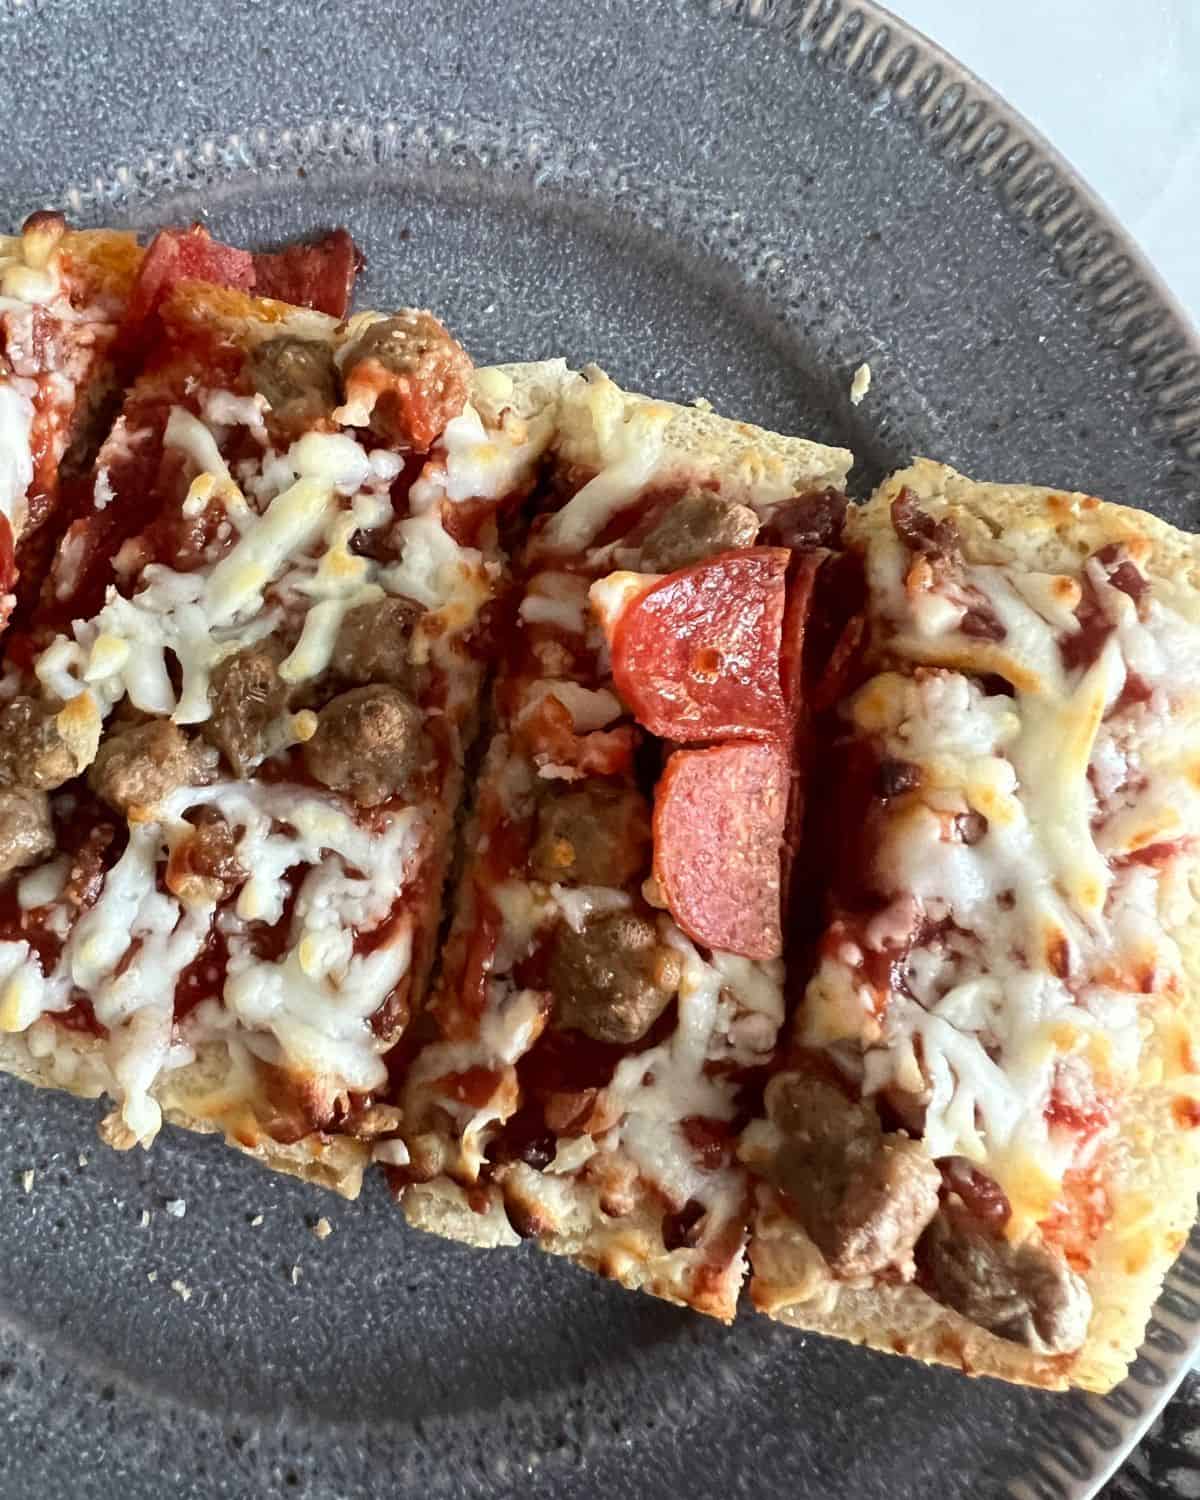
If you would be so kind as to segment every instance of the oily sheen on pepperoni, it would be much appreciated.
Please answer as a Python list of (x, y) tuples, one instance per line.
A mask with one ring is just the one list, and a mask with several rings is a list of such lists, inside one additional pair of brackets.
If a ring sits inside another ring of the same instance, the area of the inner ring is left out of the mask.
[(757, 960), (776, 958), (782, 953), (781, 908), (781, 855), (788, 799), (789, 775), (786, 753), (778, 744), (730, 743), (707, 749), (674, 751), (656, 790), (653, 823), (653, 871), (665, 903), (679, 927), (697, 943)]
[(727, 739), (768, 739), (784, 730), (788, 713), (781, 678), (781, 639), (790, 551), (785, 548), (757, 547), (724, 553), (667, 576), (627, 606), (619, 617), (612, 641), (613, 677), (618, 692), (637, 718), (652, 734), (681, 743)]
[(255, 295), (313, 308), (340, 319), (347, 315), (360, 260), (354, 241), (345, 228), (337, 228), (315, 242), (289, 245), (280, 251), (253, 254)]

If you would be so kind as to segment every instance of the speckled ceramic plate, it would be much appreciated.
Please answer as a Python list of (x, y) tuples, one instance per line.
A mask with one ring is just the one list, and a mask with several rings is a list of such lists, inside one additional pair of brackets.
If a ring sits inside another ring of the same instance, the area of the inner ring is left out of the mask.
[[(1058, 158), (980, 84), (881, 10), (829, 0), (605, 0), (513, 1), (159, 0), (0, 0), (0, 223), (54, 202), (84, 221), (148, 225), (200, 215), (231, 239), (264, 244), (345, 220), (368, 252), (362, 304), (408, 301), (440, 308), (477, 356), (598, 358), (625, 384), (680, 398), (705, 393), (723, 410), (854, 447), (859, 488), (921, 450), (976, 474), (1091, 489), (1200, 527), (1198, 346), (1152, 274)], [(750, 1315), (727, 1331), (523, 1251), (475, 1254), (408, 1232), (376, 1183), (352, 1206), (265, 1173), (208, 1141), (168, 1131), (150, 1155), (114, 1156), (95, 1144), (91, 1109), (0, 1083), (0, 1495), (138, 1499), (265, 1496), (715, 1497), (1028, 1496), (1067, 1500), (1093, 1494), (1179, 1380), (1196, 1341), (1200, 1257), (1178, 1266), (1131, 1378), (1107, 1400), (1045, 1396), (958, 1377), (786, 1332)], [(875, 374), (869, 400), (850, 407), (850, 373), (865, 358)], [(319, 1243), (307, 1226), (324, 1212), (335, 1234)], [(1142, 1475), (1172, 1460), (1161, 1447), (1143, 1461)]]

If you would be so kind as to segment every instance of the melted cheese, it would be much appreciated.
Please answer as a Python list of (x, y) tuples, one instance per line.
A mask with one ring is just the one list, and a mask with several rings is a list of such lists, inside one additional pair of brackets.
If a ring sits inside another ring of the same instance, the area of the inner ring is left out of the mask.
[(587, 629), (588, 584), (586, 580), (574, 574), (551, 571), (537, 572), (529, 581), (518, 611), (520, 618), (528, 624), (551, 624), (568, 633), (583, 635)]
[(7, 519), (15, 537), (20, 531), (24, 519), (26, 498), (33, 476), (32, 435), (35, 408), (25, 388), (27, 383), (11, 377), (0, 377), (0, 513)]
[[(1044, 1214), (1065, 1171), (1098, 1145), (1046, 1113), (1065, 1088), (1086, 1101), (1120, 1092), (1136, 1074), (1141, 1043), (1140, 1007), (1179, 982), (1183, 964), (1170, 928), (1189, 907), (1178, 860), (1145, 865), (1113, 865), (1110, 856), (1155, 844), (1200, 837), (1200, 787), (1193, 773), (1200, 628), (1151, 597), (1139, 610), (1093, 558), (1084, 567), (1113, 628), (1091, 666), (1068, 668), (1059, 645), (1081, 629), (1074, 610), (1084, 596), (1079, 578), (955, 561), (944, 579), (910, 556), (890, 529), (870, 539), (866, 560), (877, 624), (889, 657), (910, 663), (908, 670), (881, 673), (858, 692), (844, 711), (881, 756), (920, 767), (919, 786), (887, 803), (874, 852), (875, 875), (893, 904), (851, 939), (828, 942), (802, 1008), (805, 1040), (818, 1045), (857, 1043), (866, 1090), (898, 1086), (924, 1105), (924, 1140), (933, 1156), (964, 1155), (996, 1177), (1013, 1202), (1012, 1234), (1022, 1235)], [(909, 946), (912, 931), (924, 932), (904, 959), (904, 986), (888, 990), (885, 1009), (864, 976), (862, 947)], [(998, 642), (962, 633), (964, 583), (1005, 627)], [(1149, 701), (1118, 706), (1128, 670), (1139, 673)], [(1014, 694), (986, 693), (979, 681), (990, 673), (1006, 678)], [(1164, 667), (1170, 651), (1178, 676)]]
[(652, 479), (664, 453), (666, 428), (671, 424), (672, 411), (667, 407), (649, 403), (635, 407), (631, 414), (621, 416), (601, 435), (598, 445), (605, 458), (604, 466), (551, 518), (541, 535), (540, 543), (549, 550), (576, 553), (590, 545), (613, 517), (635, 500)]
[[(339, 798), (284, 784), (229, 783), (179, 789), (163, 801), (158, 822), (131, 824), (126, 849), (106, 877), (96, 903), (71, 928), (58, 961), (48, 974), (26, 943), (0, 944), (0, 1030), (25, 1031), (44, 1015), (64, 1010), (81, 991), (109, 1033), (101, 1049), (102, 1085), (119, 1100), (120, 1124), (133, 1140), (149, 1143), (162, 1121), (152, 1090), (163, 1073), (192, 1057), (191, 1041), (229, 1037), (234, 1024), (255, 1055), (340, 1091), (377, 1089), (387, 1076), (369, 1019), (408, 972), (412, 947), (412, 917), (393, 923), (385, 940), (364, 954), (355, 951), (355, 937), (390, 919), (416, 869), (424, 838), (425, 814), (414, 808), (388, 814), (369, 830), (355, 821)], [(233, 907), (218, 910), (207, 896), (176, 897), (161, 879), (173, 846), (193, 831), (182, 815), (202, 807), (217, 808), (235, 832), (238, 861), (250, 874)], [(211, 1010), (177, 1036), (173, 1018), (176, 985), (182, 972), (202, 951), (217, 920), (229, 953), (220, 1023), (214, 1025)], [(279, 922), (290, 890), (287, 876), (303, 869), (282, 955), (269, 962), (255, 955), (256, 924)], [(60, 859), (22, 877), (22, 894), (39, 905), (60, 899), (65, 870)]]
[[(282, 454), (270, 449), (239, 464), (236, 481), (220, 450), (224, 433), (235, 423), (259, 433), (262, 411), (259, 400), (208, 390), (197, 397), (203, 417), (174, 406), (164, 428), (164, 443), (182, 453), (193, 474), (184, 510), (196, 516), (215, 504), (225, 511), (225, 549), (207, 565), (180, 572), (159, 561), (142, 567), (135, 589), (111, 589), (99, 615), (73, 626), (73, 639), (59, 636), (39, 659), (34, 670), (48, 692), (66, 701), (89, 688), (104, 715), (125, 695), (143, 712), (170, 715), (179, 724), (196, 724), (208, 718), (210, 674), (221, 661), (284, 627), (297, 637), (280, 670), (285, 680), (298, 685), (326, 671), (346, 612), (392, 593), (404, 595), (437, 613), (419, 629), (425, 655), (437, 654), (451, 673), (461, 665), (457, 643), (494, 591), (493, 569), (478, 550), (459, 545), (442, 524), (440, 495), (491, 497), (508, 491), (530, 468), (548, 437), (542, 429), (486, 431), (476, 416), (451, 434), (445, 451), (436, 451), (412, 492), (414, 512), (394, 526), (392, 542), (399, 545), (399, 561), (385, 565), (352, 549), (354, 537), (394, 523), (389, 487), (404, 466), (400, 455), (368, 447), (347, 432), (308, 432)], [(171, 674), (171, 657), (178, 663), (183, 683), (177, 693)], [(486, 465), (476, 450), (483, 445), (492, 453)]]

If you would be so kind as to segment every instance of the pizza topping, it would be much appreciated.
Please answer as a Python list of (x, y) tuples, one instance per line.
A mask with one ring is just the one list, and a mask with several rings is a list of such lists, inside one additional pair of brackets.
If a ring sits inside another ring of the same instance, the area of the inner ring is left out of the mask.
[(185, 280), (197, 280), (248, 291), (255, 285), (253, 257), (247, 252), (224, 245), (213, 239), (202, 225), (194, 224), (187, 230), (167, 229), (156, 234), (146, 251), (130, 296), (125, 320), (126, 328), (141, 336), (145, 325), (178, 283)]
[(793, 496), (771, 507), (764, 522), (761, 539), (764, 544), (792, 548), (836, 548), (840, 546), (848, 504), (844, 491), (828, 487)]
[(300, 433), (328, 416), (339, 402), (339, 391), (332, 347), (328, 342), (284, 334), (256, 344), (249, 358), (249, 372), (254, 388), (268, 401), (273, 424), (285, 433)]
[(79, 773), (87, 762), (81, 757), (79, 743), (64, 735), (61, 720), (62, 708), (43, 704), (23, 694), (11, 700), (0, 712), (0, 786), (21, 786), (38, 791), (52, 791)]
[(245, 881), (248, 873), (239, 859), (237, 835), (228, 821), (215, 807), (203, 806), (193, 814), (189, 827), (172, 845), (165, 881), (168, 890), (186, 904), (207, 901), (217, 903), (229, 899)]
[(350, 426), (369, 426), (394, 446), (425, 453), (465, 405), (472, 366), (468, 355), (431, 313), (407, 309), (393, 316), (368, 322), (338, 353), (345, 391), (345, 404), (334, 414), (337, 421)]
[(535, 837), (528, 864), (533, 878), (549, 883), (620, 888), (641, 877), (650, 844), (650, 816), (644, 798), (634, 789), (595, 783), (570, 791), (543, 794), (539, 802)]
[(416, 684), (420, 673), (410, 660), (412, 634), (424, 611), (415, 601), (399, 596), (386, 596), (381, 599), (360, 604), (346, 613), (339, 629), (330, 665), (335, 675), (347, 682), (359, 685), (381, 682), (409, 689)]
[(834, 1275), (848, 1280), (891, 1270), (907, 1279), (913, 1275), (913, 1248), (937, 1211), (941, 1175), (922, 1145), (899, 1133), (884, 1133), (873, 1105), (852, 1103), (839, 1088), (816, 1077), (785, 1073), (771, 1083), (767, 1098), (769, 1114), (783, 1136), (771, 1170), (794, 1204), (807, 1233), (819, 1247)]
[(418, 778), (429, 760), (429, 747), (423, 731), (421, 714), (410, 698), (394, 687), (381, 685), (354, 689), (333, 699), (319, 712), (316, 732), (303, 746), (305, 766), (315, 779), (333, 789), (345, 791), (360, 805), (373, 806), (396, 794), (414, 801)]
[(215, 778), (216, 752), (187, 737), (178, 727), (166, 720), (157, 719), (109, 732), (102, 741), (88, 775), (89, 785), (107, 804), (132, 821), (146, 821), (154, 817), (157, 806), (166, 796), (181, 786), (202, 784)]
[(644, 727), (662, 738), (683, 742), (722, 739), (769, 738), (781, 733), (788, 719), (781, 681), (780, 651), (789, 552), (780, 548), (753, 548), (740, 553), (726, 553), (661, 579), (624, 606), (611, 630), (613, 677), (618, 692)]
[(254, 646), (247, 647), (224, 660), (213, 670), (210, 681), (210, 714), (203, 724), (203, 733), (223, 754), (236, 775), (246, 778), (275, 745), (275, 728), (287, 705), (288, 687), (279, 675), (280, 649), (269, 638)]
[(294, 305), (312, 308), (340, 320), (347, 316), (361, 257), (347, 229), (337, 228), (314, 242), (289, 245), (279, 251), (253, 254), (255, 296), (271, 298)]
[(702, 945), (753, 959), (772, 959), (782, 952), (780, 900), (781, 852), (790, 776), (782, 751), (771, 745), (729, 744), (705, 750), (673, 752), (656, 790), (653, 825), (655, 879), (669, 910), (685, 933)]
[(641, 546), (640, 566), (643, 571), (654, 573), (670, 573), (703, 561), (716, 553), (752, 546), (758, 533), (760, 520), (750, 506), (734, 503), (711, 490), (697, 490), (686, 494), (672, 504), (663, 517), (647, 535)]
[(995, 1335), (1045, 1355), (1073, 1352), (1085, 1342), (1093, 1302), (1084, 1281), (1057, 1255), (1034, 1240), (1015, 1244), (951, 1202), (937, 1214), (916, 1248), (920, 1282), (934, 1298)]
[(46, 793), (17, 787), (0, 790), (0, 875), (5, 876), (35, 863), (54, 852), (55, 837)]
[(669, 1004), (680, 984), (681, 970), (678, 954), (660, 944), (654, 925), (631, 913), (620, 912), (592, 919), (578, 932), (566, 925), (560, 930), (552, 951), (548, 973), (550, 987), (557, 1000), (557, 1021), (561, 1027), (578, 1030), (598, 1041), (627, 1044), (642, 1039)]

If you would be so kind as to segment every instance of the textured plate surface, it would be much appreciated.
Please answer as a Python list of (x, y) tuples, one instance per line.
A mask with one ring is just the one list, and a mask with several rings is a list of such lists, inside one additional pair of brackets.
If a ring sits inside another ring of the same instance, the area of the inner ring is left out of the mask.
[[(721, 410), (854, 447), (859, 489), (920, 450), (976, 474), (1089, 488), (1200, 527), (1200, 359), (1157, 281), (1052, 152), (968, 75), (881, 11), (831, 0), (510, 3), (163, 0), (0, 0), (6, 150), (0, 165), (0, 223), (56, 202), (85, 222), (154, 223), (202, 215), (231, 239), (265, 243), (345, 220), (370, 257), (359, 305), (408, 301), (440, 308), (477, 357), (598, 359), (623, 383), (672, 397), (709, 396)], [(750, 1317), (726, 1331), (525, 1252), (467, 1253), (407, 1231), (376, 1183), (350, 1206), (236, 1160), (214, 1143), (168, 1131), (150, 1155), (114, 1156), (94, 1144), (89, 1107), (0, 1082), (0, 1494), (118, 1497), (581, 1496), (975, 1497), (1008, 1494), (1063, 1500), (1089, 1495), (1135, 1440), (1188, 1363), (1199, 1319), (1200, 1256), (1178, 1267), (1132, 1378), (1106, 1401), (1041, 1396), (804, 1338)], [(1181, 1487), (1172, 1448), (1143, 1448), (1127, 1494)], [(866, 357), (875, 379), (867, 402), (848, 404), (850, 372)], [(307, 1227), (323, 1212), (336, 1232), (320, 1244)]]

